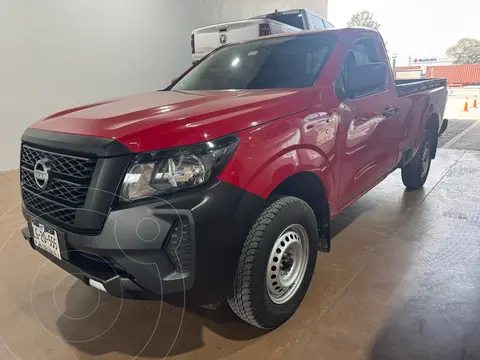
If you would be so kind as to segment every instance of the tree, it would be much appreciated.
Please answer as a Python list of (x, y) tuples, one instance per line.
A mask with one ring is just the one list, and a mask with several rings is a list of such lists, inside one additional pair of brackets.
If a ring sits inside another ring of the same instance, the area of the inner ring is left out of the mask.
[(364, 11), (360, 11), (352, 15), (352, 16), (348, 24), (349, 27), (363, 27), (372, 28), (376, 30), (380, 29), (380, 23), (374, 20), (373, 13), (365, 10)]
[(473, 38), (462, 38), (454, 45), (446, 50), (447, 55), (456, 59), (455, 63), (460, 64), (473, 64), (480, 63), (480, 41)]

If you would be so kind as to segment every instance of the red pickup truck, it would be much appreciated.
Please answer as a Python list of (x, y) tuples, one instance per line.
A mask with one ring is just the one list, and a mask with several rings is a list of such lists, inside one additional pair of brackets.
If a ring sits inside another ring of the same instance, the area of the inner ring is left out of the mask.
[(330, 252), (330, 220), (396, 169), (400, 169), (405, 187), (415, 190), (423, 186), (436, 153), (438, 137), (447, 125), (443, 117), (447, 96), (446, 80), (394, 81), (382, 39), (378, 32), (366, 29), (333, 29), (268, 37), (221, 47), (191, 68), (165, 90), (122, 98), (63, 111), (36, 122), (23, 134), (21, 149), (21, 187), (24, 215), (29, 225), (22, 232), (33, 248), (87, 284), (119, 297), (141, 299), (163, 299), (174, 301), (185, 294), (188, 302), (204, 305), (227, 300), (234, 312), (245, 321), (262, 328), (275, 328), (291, 317), (303, 299), (311, 280), (319, 250)]

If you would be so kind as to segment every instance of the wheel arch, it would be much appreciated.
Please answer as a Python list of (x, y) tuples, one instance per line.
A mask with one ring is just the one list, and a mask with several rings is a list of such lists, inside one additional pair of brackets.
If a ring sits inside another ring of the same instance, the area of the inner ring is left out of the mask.
[(322, 181), (315, 173), (308, 171), (300, 171), (288, 177), (277, 186), (272, 192), (269, 197), (269, 201), (273, 201), (280, 196), (293, 196), (301, 199), (307, 203), (312, 209), (317, 219), (317, 228), (319, 236), (319, 249), (324, 252), (330, 252), (330, 209), (326, 187)]
[(426, 124), (425, 128), (427, 131), (429, 136), (430, 144), (430, 151), (431, 157), (433, 160), (436, 156), (436, 154), (438, 143), (438, 136), (440, 123), (440, 119), (438, 113), (434, 112), (429, 117)]
[(430, 143), (431, 143), (430, 151), (432, 159), (436, 158), (436, 153), (438, 142), (438, 137), (440, 122), (440, 110), (438, 105), (431, 103), (428, 110), (422, 120), (418, 129), (418, 132), (415, 144), (415, 149), (418, 149), (420, 145), (423, 138), (424, 132), (426, 130), (428, 131)]

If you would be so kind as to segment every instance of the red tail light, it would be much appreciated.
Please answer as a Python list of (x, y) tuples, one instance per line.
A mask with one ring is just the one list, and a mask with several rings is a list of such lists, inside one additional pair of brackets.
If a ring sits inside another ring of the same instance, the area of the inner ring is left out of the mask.
[(263, 23), (259, 25), (259, 35), (262, 36), (266, 36), (271, 35), (271, 29), (269, 24)]
[(194, 34), (192, 34), (191, 37), (191, 48), (192, 54), (195, 54), (195, 41)]

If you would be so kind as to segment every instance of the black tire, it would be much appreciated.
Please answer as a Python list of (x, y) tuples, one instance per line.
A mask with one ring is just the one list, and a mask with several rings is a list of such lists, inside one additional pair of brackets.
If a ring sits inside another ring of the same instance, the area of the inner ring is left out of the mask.
[[(277, 328), (292, 316), (302, 301), (308, 288), (312, 278), (317, 256), (318, 237), (316, 217), (308, 204), (299, 198), (288, 196), (279, 199), (267, 206), (259, 216), (252, 227), (245, 242), (237, 267), (232, 296), (228, 299), (228, 303), (235, 314), (243, 320), (254, 326), (265, 329)], [(296, 290), (288, 301), (278, 304), (272, 301), (267, 289), (267, 268), (274, 244), (285, 229), (294, 224), (302, 225), (308, 237), (306, 241), (308, 248), (307, 254), (304, 258), (306, 265), (305, 272)]]
[[(410, 190), (416, 190), (422, 188), (428, 176), (430, 168), (431, 162), (431, 143), (429, 139), (429, 132), (425, 131), (420, 147), (413, 159), (405, 166), (402, 169), (402, 181), (405, 186)], [(427, 162), (425, 157), (427, 157)]]

